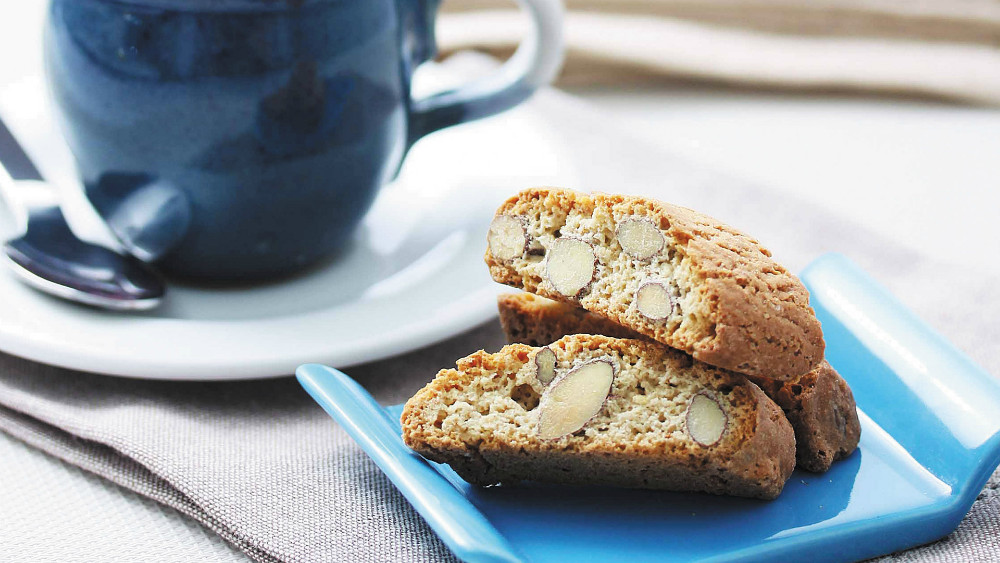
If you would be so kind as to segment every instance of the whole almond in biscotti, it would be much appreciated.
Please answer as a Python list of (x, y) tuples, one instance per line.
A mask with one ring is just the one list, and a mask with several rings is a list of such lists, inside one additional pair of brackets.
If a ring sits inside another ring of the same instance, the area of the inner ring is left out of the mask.
[[(809, 373), (780, 380), (757, 376), (747, 376), (784, 411), (795, 432), (797, 468), (815, 472), (826, 472), (834, 461), (845, 458), (854, 452), (858, 444), (861, 430), (853, 394), (847, 382), (824, 360)], [(541, 347), (570, 334), (597, 334), (622, 338), (651, 339), (602, 317), (570, 304), (551, 300), (527, 293), (501, 295), (497, 298), (501, 324), (509, 342)]]
[(823, 360), (824, 346), (820, 325), (809, 305), (809, 294), (798, 278), (779, 265), (756, 240), (716, 220), (685, 208), (640, 197), (582, 193), (560, 189), (529, 189), (503, 203), (493, 220), (513, 234), (498, 243), (492, 229), (485, 259), (495, 280), (549, 298), (572, 303), (710, 364), (746, 374), (783, 379), (807, 373)]
[(636, 291), (634, 303), (637, 312), (648, 319), (656, 321), (666, 319), (674, 312), (675, 304), (674, 298), (670, 293), (669, 284), (665, 282), (653, 281), (647, 281), (642, 283)]
[(597, 259), (593, 246), (589, 243), (581, 240), (570, 238), (561, 238), (553, 242), (546, 255), (545, 269), (547, 280), (554, 290), (566, 297), (572, 298), (577, 296), (590, 285), (594, 278)]
[[(779, 495), (795, 464), (794, 432), (779, 408), (742, 375), (694, 361), (688, 355), (652, 342), (593, 335), (572, 335), (540, 348), (513, 344), (492, 355), (481, 351), (458, 361), (456, 369), (445, 370), (406, 403), (401, 420), (404, 442), (427, 459), (449, 464), (464, 480), (486, 486), (525, 480), (704, 492), (771, 499)], [(554, 355), (554, 377), (547, 382), (537, 374), (550, 364), (537, 356)]]
[(555, 381), (543, 392), (538, 408), (538, 437), (544, 439), (556, 439), (573, 433), (581, 429), (601, 411), (610, 392), (614, 377), (614, 366), (611, 360), (597, 359), (586, 363), (570, 371)]
[(527, 249), (527, 235), (523, 218), (510, 216), (496, 216), (492, 222), (488, 234), (488, 244), (491, 254), (498, 260), (508, 261), (523, 255)]
[(691, 399), (686, 412), (685, 422), (688, 433), (694, 441), (703, 446), (711, 446), (717, 443), (723, 436), (728, 424), (728, 416), (715, 397), (706, 392), (700, 392)]
[(666, 238), (653, 221), (646, 219), (626, 219), (617, 224), (615, 234), (623, 252), (635, 259), (646, 260), (662, 252), (666, 244)]
[(547, 385), (555, 378), (555, 369), (557, 361), (556, 355), (551, 349), (544, 347), (536, 353), (534, 361), (536, 368), (536, 377), (542, 385)]

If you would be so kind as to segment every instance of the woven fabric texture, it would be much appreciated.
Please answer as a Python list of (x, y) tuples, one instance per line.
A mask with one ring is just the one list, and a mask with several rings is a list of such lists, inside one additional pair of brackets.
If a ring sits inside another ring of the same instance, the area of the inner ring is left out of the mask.
[(247, 563), (247, 556), (207, 528), (171, 508), (88, 472), (78, 466), (55, 460), (41, 450), (32, 447), (0, 431), (0, 528), (1, 562), (52, 563), (140, 560), (146, 563)]
[[(567, 14), (563, 25), (568, 57), (559, 83), (616, 85), (667, 78), (705, 80), (774, 88), (824, 90), (828, 89), (923, 95), (994, 105), (1000, 104), (1000, 4), (992, 0), (896, 2), (877, 0), (762, 1), (758, 0), (566, 0)], [(445, 52), (481, 47), (497, 54), (509, 54), (525, 34), (526, 23), (505, 0), (457, 0), (443, 4), (444, 15), (438, 25), (437, 39)]]
[[(59, 459), (190, 517), (257, 561), (448, 561), (453, 556), (367, 457), (290, 378), (225, 383), (144, 381), (79, 373), (0, 354), (0, 430)], [(605, 123), (580, 110), (561, 135), (592, 139), (593, 154), (580, 155), (594, 166), (620, 171), (619, 186), (575, 186), (584, 189), (643, 191), (644, 186), (672, 186), (671, 201), (706, 212), (756, 235), (788, 266), (796, 271), (822, 252), (837, 250), (848, 255), (992, 374), (1000, 373), (1000, 280), (976, 271), (974, 265), (957, 265), (907, 249), (841, 216), (654, 151), (616, 150)], [(498, 323), (491, 323), (415, 353), (346, 370), (386, 405), (405, 400), (441, 368), (478, 349), (497, 350), (503, 343)], [(967, 517), (953, 535), (930, 546), (891, 556), (886, 560), (952, 561), (1000, 561), (1000, 482), (996, 473)], [(647, 173), (651, 162), (657, 162), (655, 179)]]

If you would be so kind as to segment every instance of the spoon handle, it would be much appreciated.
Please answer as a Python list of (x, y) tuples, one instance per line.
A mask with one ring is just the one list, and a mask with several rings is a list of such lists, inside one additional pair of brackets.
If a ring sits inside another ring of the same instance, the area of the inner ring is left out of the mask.
[(25, 180), (42, 180), (41, 176), (37, 169), (23, 150), (17, 140), (0, 119), (0, 200), (4, 200), (14, 217), (16, 233), (26, 230), (28, 211), (25, 199), (22, 195), (18, 182)]
[(30, 158), (25, 152), (17, 139), (0, 118), (0, 161), (15, 180), (40, 180), (44, 179)]
[(25, 231), (27, 226), (27, 210), (17, 196), (15, 182), (4, 166), (2, 160), (0, 160), (0, 201), (4, 202), (12, 215), (14, 222), (14, 233), (21, 233)]

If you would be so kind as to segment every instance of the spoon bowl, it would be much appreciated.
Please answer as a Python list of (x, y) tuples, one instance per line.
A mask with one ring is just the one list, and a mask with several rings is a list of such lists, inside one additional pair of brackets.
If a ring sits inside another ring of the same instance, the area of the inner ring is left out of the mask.
[[(66, 300), (106, 309), (125, 311), (147, 310), (158, 306), (165, 293), (165, 285), (160, 275), (150, 266), (132, 256), (125, 256), (103, 247), (83, 241), (72, 232), (59, 206), (55, 188), (43, 181), (34, 179), (14, 180), (0, 162), (0, 194), (13, 213), (16, 234), (2, 246), (14, 273), (31, 287)], [(7, 134), (6, 144), (18, 149), (15, 139)], [(27, 160), (22, 152), (20, 160)]]
[(32, 212), (25, 235), (4, 243), (3, 249), (15, 273), (30, 286), (61, 298), (93, 306), (115, 310), (149, 310), (159, 304), (165, 292), (163, 281), (149, 266), (133, 257), (120, 255), (105, 248), (82, 241), (73, 235), (58, 207), (50, 207)]

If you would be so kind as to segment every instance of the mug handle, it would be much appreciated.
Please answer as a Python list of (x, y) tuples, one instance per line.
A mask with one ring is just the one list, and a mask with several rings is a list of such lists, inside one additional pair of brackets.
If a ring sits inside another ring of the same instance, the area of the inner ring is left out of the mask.
[(528, 12), (532, 20), (532, 29), (513, 55), (493, 75), (458, 88), (411, 101), (408, 141), (410, 146), (420, 138), (437, 130), (496, 114), (511, 108), (530, 97), (535, 90), (550, 83), (555, 77), (563, 61), (563, 36), (562, 29), (563, 9), (562, 0), (516, 0), (520, 7)]

